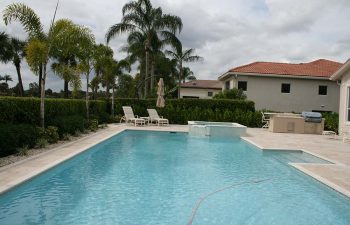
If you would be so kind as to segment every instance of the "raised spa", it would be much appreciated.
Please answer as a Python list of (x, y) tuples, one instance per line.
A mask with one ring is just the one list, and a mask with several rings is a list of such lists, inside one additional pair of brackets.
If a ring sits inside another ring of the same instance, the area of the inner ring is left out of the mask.
[(198, 136), (208, 136), (229, 137), (237, 137), (244, 136), (246, 133), (246, 129), (247, 127), (237, 123), (221, 122), (217, 122), (195, 121), (188, 121), (189, 130), (189, 134), (191, 135)]

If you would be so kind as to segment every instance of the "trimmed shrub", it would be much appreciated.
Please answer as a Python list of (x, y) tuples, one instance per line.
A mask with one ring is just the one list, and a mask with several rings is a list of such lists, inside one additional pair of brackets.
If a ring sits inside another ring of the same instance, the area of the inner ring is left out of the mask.
[[(166, 101), (166, 106), (163, 108), (157, 108), (159, 114), (169, 119), (170, 123), (177, 124), (187, 124), (187, 121), (194, 120), (225, 122), (237, 122), (250, 127), (255, 127), (259, 126), (259, 122), (261, 119), (261, 115), (255, 112), (254, 102), (250, 101), (240, 100), (216, 99), (170, 99)], [(140, 99), (116, 99), (115, 108), (116, 115), (123, 115), (122, 106), (132, 106), (135, 115), (142, 116), (147, 116), (147, 108), (156, 108), (156, 99), (138, 100)]]
[(82, 132), (84, 131), (86, 123), (84, 117), (78, 116), (66, 116), (62, 117), (58, 117), (56, 118), (52, 121), (52, 125), (56, 126), (58, 129), (58, 133), (61, 138), (62, 138), (64, 134), (68, 133), (69, 134), (74, 135), (77, 131)]
[[(20, 124), (22, 123), (36, 125), (40, 126), (40, 98), (18, 97), (0, 97), (0, 111), (2, 112), (0, 115), (0, 123), (7, 123)], [(85, 100), (63, 99), (45, 99), (45, 118), (46, 124), (51, 125), (54, 120), (59, 117), (78, 115), (77, 116), (85, 117), (86, 113), (86, 109)], [(89, 112), (94, 115), (105, 118), (107, 110), (107, 106), (106, 102), (102, 101), (90, 101), (89, 108)]]
[(333, 112), (331, 113), (322, 113), (322, 115), (325, 119), (325, 130), (333, 131), (337, 133), (339, 132), (338, 128), (339, 124), (339, 114)]
[(247, 97), (243, 90), (242, 89), (232, 88), (234, 89), (226, 90), (222, 91), (217, 94), (212, 98), (216, 99), (236, 99), (245, 100)]
[(90, 120), (87, 122), (87, 128), (91, 131), (96, 131), (98, 128), (98, 120), (94, 119)]
[(0, 156), (5, 156), (13, 154), (17, 152), (17, 149), (26, 147), (31, 148), (35, 147), (37, 142), (40, 137), (40, 129), (35, 126), (27, 124), (0, 124)]
[(45, 139), (49, 142), (47, 143), (57, 143), (59, 139), (58, 128), (54, 126), (49, 126), (45, 129), (44, 134)]

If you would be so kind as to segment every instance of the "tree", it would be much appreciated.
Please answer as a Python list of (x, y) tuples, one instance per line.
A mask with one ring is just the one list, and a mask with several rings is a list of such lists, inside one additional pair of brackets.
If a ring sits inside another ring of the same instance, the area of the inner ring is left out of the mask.
[(118, 81), (115, 86), (115, 89), (116, 97), (121, 98), (135, 98), (135, 82), (134, 78), (130, 75), (124, 74), (122, 74), (118, 76)]
[(7, 85), (8, 83), (8, 81), (13, 81), (13, 80), (10, 75), (7, 75), (7, 74), (3, 76), (0, 76), (0, 80), (4, 80)]
[(40, 92), (39, 85), (35, 82), (31, 83), (29, 85), (28, 95), (33, 96), (39, 96), (40, 94)]
[(89, 86), (90, 86), (92, 90), (93, 97), (94, 101), (96, 99), (98, 88), (99, 90), (100, 78), (97, 76), (95, 76), (91, 81)]
[(85, 95), (86, 103), (86, 118), (89, 119), (89, 77), (94, 67), (95, 61), (94, 62), (95, 45), (95, 41), (93, 36), (91, 33), (90, 38), (85, 39), (87, 40), (83, 42), (80, 49), (80, 53), (78, 57), (80, 62), (79, 61), (78, 67), (79, 71), (86, 76), (86, 97)]
[(16, 38), (11, 38), (9, 43), (11, 47), (10, 46), (11, 58), (12, 62), (14, 65), (16, 69), (18, 80), (19, 88), (19, 92), (20, 96), (23, 96), (24, 95), (24, 91), (23, 86), (21, 72), (21, 62), (25, 55), (25, 48), (26, 42), (20, 40)]
[(178, 30), (180, 32), (182, 28), (182, 22), (180, 18), (176, 16), (163, 13), (161, 8), (154, 8), (149, 0), (139, 0), (137, 1), (132, 1), (124, 5), (123, 10), (122, 8), (123, 17), (121, 22), (110, 27), (106, 34), (107, 44), (115, 36), (119, 34), (127, 32), (131, 34), (135, 33), (139, 36), (142, 36), (144, 40), (143, 44), (145, 55), (145, 60), (144, 93), (144, 97), (147, 97), (148, 93), (148, 88), (147, 81), (149, 77), (149, 63), (150, 65), (149, 57), (149, 53), (151, 50), (152, 39), (158, 38), (158, 35), (165, 35), (170, 32), (175, 34)]
[(117, 78), (119, 82), (119, 78), (123, 75), (124, 75), (124, 70), (127, 70), (129, 73), (131, 69), (130, 64), (126, 59), (123, 59), (125, 60), (115, 61), (114, 67), (115, 65), (114, 69), (112, 88), (112, 100), (111, 111), (111, 115), (114, 116), (114, 108), (115, 94), (116, 82), (116, 78)]
[(103, 87), (106, 87), (106, 97), (109, 98), (110, 84), (113, 83), (113, 73), (115, 65), (115, 61), (113, 58), (113, 50), (108, 46), (102, 44), (98, 44), (100, 45), (95, 46), (93, 57), (94, 63), (95, 77), (92, 81), (95, 89), (93, 89), (94, 93), (94, 96), (96, 96), (99, 85), (101, 83)]
[(11, 60), (11, 52), (10, 50), (11, 46), (9, 44), (9, 39), (10, 39), (8, 35), (4, 32), (0, 32), (0, 62), (6, 63)]
[(173, 59), (177, 61), (179, 73), (178, 80), (178, 98), (180, 98), (180, 92), (181, 80), (185, 81), (185, 79), (183, 75), (183, 63), (186, 62), (192, 62), (200, 60), (202, 57), (195, 55), (193, 55), (195, 50), (191, 48), (189, 49), (183, 50), (182, 44), (174, 35), (171, 40), (172, 44), (172, 50), (167, 50), (165, 51), (167, 55), (171, 56)]
[(8, 84), (4, 82), (2, 83), (0, 83), (0, 93), (5, 93), (6, 95), (9, 89)]
[(55, 73), (64, 80), (64, 89), (65, 97), (68, 98), (68, 84), (70, 83), (74, 89), (73, 94), (81, 87), (80, 74), (80, 69), (83, 67), (78, 68), (78, 61), (81, 59), (91, 58), (94, 41), (94, 37), (92, 33), (89, 29), (75, 24), (71, 21), (66, 19), (59, 19), (52, 28), (52, 32), (53, 36), (60, 41), (56, 44), (52, 46), (52, 57), (58, 61), (56, 63), (52, 64), (52, 68)]
[(33, 72), (39, 75), (41, 103), (40, 104), (40, 122), (43, 129), (45, 126), (45, 84), (47, 73), (47, 65), (50, 55), (51, 46), (60, 42), (59, 35), (57, 37), (51, 32), (54, 25), (55, 16), (57, 11), (58, 3), (57, 3), (54, 16), (48, 33), (44, 32), (42, 23), (41, 23), (40, 19), (33, 10), (24, 4), (20, 3), (14, 3), (6, 7), (3, 14), (3, 19), (6, 25), (10, 24), (12, 21), (16, 21), (20, 22), (24, 29), (27, 33), (29, 37), (29, 41), (26, 48), (27, 60), (28, 64)]
[(196, 76), (195, 78), (193, 71), (191, 71), (189, 67), (184, 67), (183, 70), (183, 76), (182, 78), (185, 83), (186, 79), (190, 81), (195, 80), (196, 80)]
[(232, 99), (245, 100), (247, 97), (245, 93), (244, 93), (242, 89), (232, 88), (234, 89), (226, 90), (222, 91), (217, 94), (212, 98), (216, 99)]

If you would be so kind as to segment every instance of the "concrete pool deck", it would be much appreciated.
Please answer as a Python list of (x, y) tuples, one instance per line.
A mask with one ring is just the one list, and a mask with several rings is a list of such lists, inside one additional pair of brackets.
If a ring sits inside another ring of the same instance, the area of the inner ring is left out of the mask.
[[(271, 133), (264, 129), (252, 128), (247, 128), (247, 137), (243, 137), (244, 140), (253, 144), (262, 149), (271, 150), (277, 149), (280, 150), (301, 150), (319, 157), (331, 162), (335, 164), (307, 164), (295, 163), (291, 165), (325, 184), (349, 197), (350, 197), (350, 144), (344, 143), (340, 140), (332, 139), (328, 136), (316, 135), (294, 134)], [(0, 194), (5, 192), (18, 185), (51, 168), (101, 142), (125, 130), (139, 130), (162, 131), (188, 132), (188, 125), (152, 126), (137, 127), (124, 125), (108, 125), (108, 127), (97, 132), (77, 140), (70, 142), (48, 151), (28, 158), (26, 159), (0, 168)]]

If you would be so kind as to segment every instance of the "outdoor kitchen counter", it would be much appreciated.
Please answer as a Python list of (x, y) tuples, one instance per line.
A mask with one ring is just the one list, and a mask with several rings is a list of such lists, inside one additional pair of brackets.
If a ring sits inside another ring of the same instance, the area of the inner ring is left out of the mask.
[(324, 118), (320, 123), (310, 122), (305, 122), (305, 118), (297, 114), (288, 114), (290, 115), (282, 114), (276, 114), (270, 118), (269, 127), (269, 131), (276, 133), (291, 133), (312, 134), (322, 134), (322, 133), (324, 129)]

